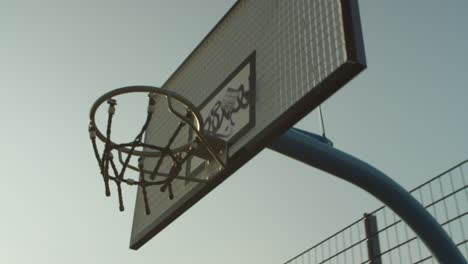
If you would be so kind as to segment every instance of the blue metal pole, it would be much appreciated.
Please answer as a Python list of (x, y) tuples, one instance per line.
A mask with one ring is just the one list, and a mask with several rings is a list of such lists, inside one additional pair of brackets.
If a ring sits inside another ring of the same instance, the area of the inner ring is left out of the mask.
[(395, 212), (402, 220), (406, 222), (425, 244), (437, 260), (442, 264), (468, 264), (460, 251), (441, 226), (413, 196), (392, 179), (370, 165), (348, 154), (336, 149), (331, 146), (330, 142), (317, 135), (301, 130), (295, 128), (291, 128), (284, 134), (276, 138), (269, 148), (273, 150), (300, 161), (347, 181), (357, 186), (366, 191), (381, 201)]

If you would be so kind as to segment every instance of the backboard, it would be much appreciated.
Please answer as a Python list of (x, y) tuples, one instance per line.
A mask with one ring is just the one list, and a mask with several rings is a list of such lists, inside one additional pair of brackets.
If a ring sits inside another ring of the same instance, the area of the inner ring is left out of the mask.
[[(162, 88), (173, 91), (189, 99), (199, 110), (204, 120), (204, 129), (206, 134), (217, 137), (226, 143), (225, 170), (218, 170), (195, 158), (189, 160), (181, 173), (191, 177), (206, 177), (208, 170), (210, 182), (204, 183), (181, 181), (174, 182), (173, 189), (175, 197), (171, 200), (157, 188), (148, 191), (152, 214), (146, 215), (140, 189), (137, 195), (130, 245), (131, 249), (138, 249), (268, 145), (277, 136), (283, 133), (320, 104), (365, 68), (365, 58), (357, 0), (239, 0), (234, 5), (164, 84)], [(160, 136), (172, 133), (170, 119), (159, 117), (146, 131), (145, 142), (158, 143)], [(192, 136), (188, 131), (181, 134), (185, 141)], [(144, 167), (155, 166), (145, 162)]]

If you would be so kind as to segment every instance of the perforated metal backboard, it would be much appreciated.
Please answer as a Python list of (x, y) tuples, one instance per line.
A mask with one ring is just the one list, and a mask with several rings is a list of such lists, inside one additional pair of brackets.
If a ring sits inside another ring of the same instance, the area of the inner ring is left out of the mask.
[[(187, 98), (198, 107), (205, 121), (205, 132), (226, 141), (226, 168), (220, 171), (214, 166), (208, 166), (196, 158), (189, 161), (182, 172), (189, 176), (210, 178), (209, 183), (197, 183), (180, 180), (173, 183), (175, 199), (171, 200), (157, 188), (148, 192), (152, 213), (146, 216), (140, 190), (137, 195), (130, 246), (133, 250), (139, 248), (223, 181), (280, 135), (315, 108), (365, 68), (365, 58), (357, 0), (239, 0), (164, 84), (162, 88), (174, 91)], [(148, 129), (145, 141), (158, 143), (158, 135), (171, 133), (171, 123), (178, 120), (160, 118)], [(188, 132), (180, 137), (192, 137)]]

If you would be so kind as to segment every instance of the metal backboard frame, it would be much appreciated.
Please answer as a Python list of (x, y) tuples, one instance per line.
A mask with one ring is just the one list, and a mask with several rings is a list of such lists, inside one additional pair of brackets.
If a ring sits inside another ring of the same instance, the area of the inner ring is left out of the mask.
[[(216, 98), (217, 92), (222, 91), (235, 78), (245, 78), (238, 74), (248, 65), (249, 101), (248, 112), (242, 114), (242, 126), (228, 142), (227, 165), (225, 169), (217, 173), (208, 184), (181, 183), (174, 187), (177, 198), (171, 202), (154, 191), (152, 199), (162, 202), (160, 206), (152, 209), (153, 215), (147, 216), (143, 213), (139, 191), (137, 196), (130, 248), (138, 249), (252, 158), (279, 136), (314, 109), (364, 69), (366, 65), (358, 5), (356, 0), (239, 0), (233, 6), (165, 83), (162, 88), (172, 90), (187, 98), (203, 112), (204, 107), (210, 104), (210, 99)], [(157, 134), (162, 131), (148, 131), (145, 141), (157, 140)], [(201, 169), (186, 168), (187, 175), (199, 173)], [(200, 168), (198, 164), (194, 160), (194, 168)]]

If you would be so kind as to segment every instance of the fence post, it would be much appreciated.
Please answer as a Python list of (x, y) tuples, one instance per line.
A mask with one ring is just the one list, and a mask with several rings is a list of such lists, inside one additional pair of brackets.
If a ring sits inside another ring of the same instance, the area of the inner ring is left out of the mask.
[(367, 242), (368, 254), (369, 260), (369, 264), (382, 264), (381, 257), (380, 244), (378, 234), (378, 229), (377, 220), (376, 216), (375, 216), (371, 214), (364, 214), (365, 236), (366, 234)]

